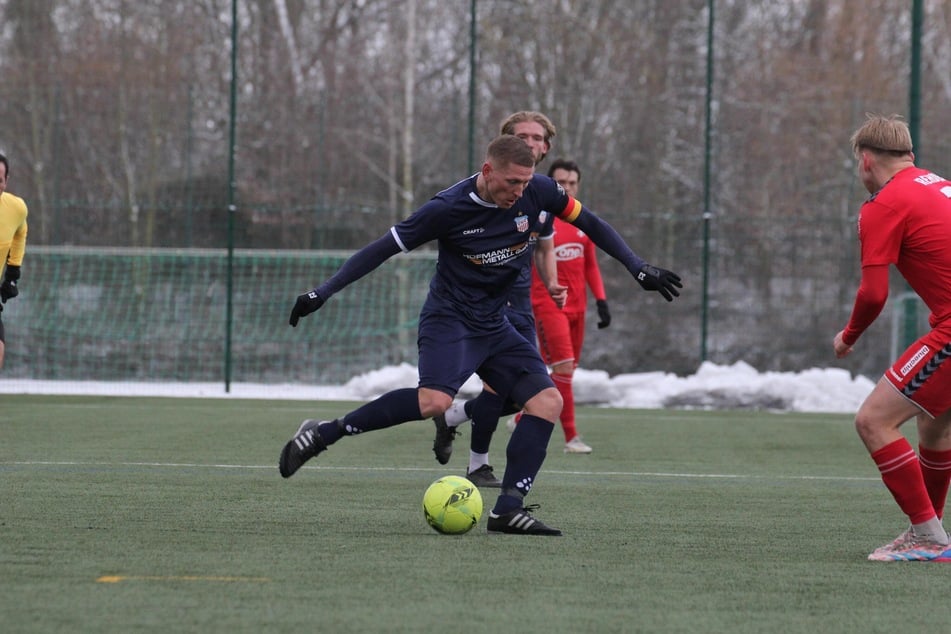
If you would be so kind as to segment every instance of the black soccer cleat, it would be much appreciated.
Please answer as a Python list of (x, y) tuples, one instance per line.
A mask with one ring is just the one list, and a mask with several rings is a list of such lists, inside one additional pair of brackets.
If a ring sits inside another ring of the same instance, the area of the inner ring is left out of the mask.
[(525, 508), (517, 509), (502, 515), (496, 515), (490, 511), (487, 523), (487, 533), (493, 533), (532, 535), (561, 536), (562, 532), (545, 524), (531, 515), (531, 511), (538, 509), (536, 504)]
[(459, 432), (453, 427), (449, 427), (446, 422), (445, 414), (434, 416), (433, 420), (436, 428), (433, 450), (437, 461), (441, 464), (447, 464), (453, 452), (453, 442), (454, 438)]
[(327, 448), (327, 446), (318, 434), (317, 427), (322, 421), (309, 419), (303, 421), (294, 437), (284, 446), (279, 459), (279, 469), (282, 477), (288, 478), (301, 468), (305, 462), (314, 457)]
[(471, 472), (467, 472), (465, 477), (474, 484), (479, 487), (494, 488), (501, 488), (502, 482), (494, 474), (492, 466), (486, 464)]

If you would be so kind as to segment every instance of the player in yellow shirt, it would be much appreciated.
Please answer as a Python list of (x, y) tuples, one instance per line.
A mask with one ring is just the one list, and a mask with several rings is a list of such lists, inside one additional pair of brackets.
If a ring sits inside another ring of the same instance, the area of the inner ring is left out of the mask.
[[(3, 280), (0, 284), (0, 314), (4, 305), (8, 300), (17, 296), (19, 292), (17, 285), (20, 275), (20, 267), (25, 251), (27, 232), (27, 207), (23, 199), (6, 191), (9, 174), (9, 163), (4, 155), (0, 153), (0, 263), (4, 264)], [(5, 346), (5, 338), (2, 320), (0, 320), (0, 369), (3, 365)]]

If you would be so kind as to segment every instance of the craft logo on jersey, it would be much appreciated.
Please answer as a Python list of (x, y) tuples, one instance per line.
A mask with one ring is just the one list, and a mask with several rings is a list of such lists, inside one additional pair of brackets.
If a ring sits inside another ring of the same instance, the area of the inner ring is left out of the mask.
[(519, 232), (526, 232), (529, 228), (529, 221), (528, 216), (520, 215), (515, 218), (515, 222), (516, 228)]

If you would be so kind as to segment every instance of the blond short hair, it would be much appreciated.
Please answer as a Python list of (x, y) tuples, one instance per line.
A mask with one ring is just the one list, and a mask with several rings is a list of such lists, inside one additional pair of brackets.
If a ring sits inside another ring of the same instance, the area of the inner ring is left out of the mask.
[(556, 127), (548, 117), (541, 112), (533, 111), (519, 111), (508, 116), (502, 123), (500, 130), (500, 134), (514, 134), (514, 128), (516, 124), (529, 121), (538, 123), (545, 129), (545, 141), (549, 143), (552, 138), (556, 135)]
[(913, 152), (913, 144), (908, 124), (898, 115), (894, 114), (887, 116), (872, 114), (868, 114), (865, 123), (855, 131), (851, 137), (852, 152), (856, 155), (863, 150), (867, 150), (882, 154), (888, 154), (894, 156), (900, 156)]

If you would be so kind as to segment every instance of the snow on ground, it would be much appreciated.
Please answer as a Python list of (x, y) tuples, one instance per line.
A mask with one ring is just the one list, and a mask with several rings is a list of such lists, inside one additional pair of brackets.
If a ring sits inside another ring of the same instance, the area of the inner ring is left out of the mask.
[[(818, 368), (797, 372), (760, 372), (743, 361), (727, 366), (704, 362), (695, 374), (683, 377), (663, 372), (648, 372), (609, 376), (606, 372), (579, 368), (574, 379), (576, 403), (629, 408), (646, 408), (761, 409), (804, 412), (854, 413), (875, 384), (863, 376), (853, 377), (846, 369)], [(0, 380), (0, 394), (54, 394), (267, 399), (290, 400), (342, 400), (367, 401), (391, 389), (415, 386), (418, 379), (417, 368), (407, 363), (378, 369), (353, 378), (344, 385), (310, 385), (233, 383), (227, 393), (223, 383), (108, 382), (78, 381), (39, 381), (20, 379)], [(461, 398), (476, 395), (481, 388), (479, 380), (473, 376), (460, 391)]]

